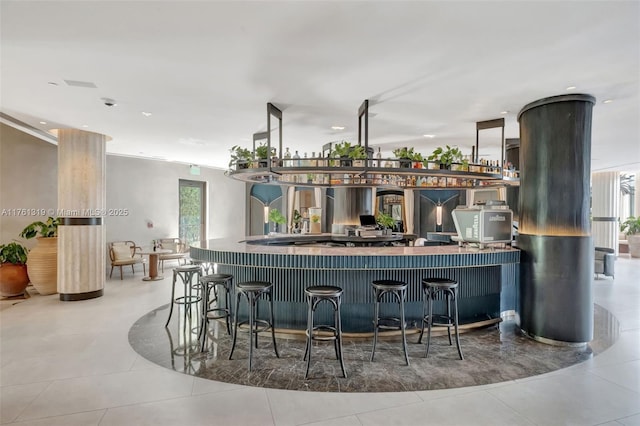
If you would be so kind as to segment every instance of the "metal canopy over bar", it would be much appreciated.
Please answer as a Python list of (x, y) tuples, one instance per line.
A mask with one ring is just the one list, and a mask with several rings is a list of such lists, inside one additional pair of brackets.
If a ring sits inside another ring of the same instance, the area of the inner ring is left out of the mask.
[[(407, 167), (397, 159), (372, 159), (369, 151), (368, 132), (369, 100), (365, 99), (358, 109), (358, 146), (363, 146), (369, 157), (344, 163), (338, 158), (331, 158), (332, 142), (324, 144), (322, 148), (322, 156), (315, 158), (306, 158), (295, 162), (283, 158), (282, 139), (282, 111), (271, 103), (267, 103), (267, 131), (255, 133), (253, 137), (253, 151), (255, 160), (256, 142), (265, 140), (270, 156), (272, 152), (271, 127), (272, 116), (278, 120), (278, 154), (264, 161), (254, 161), (248, 166), (245, 164), (229, 170), (226, 174), (235, 179), (252, 183), (321, 187), (339, 186), (344, 187), (386, 187), (394, 189), (413, 188), (445, 189), (513, 185), (518, 185), (518, 178), (503, 177), (503, 168), (505, 155), (504, 118), (479, 122), (475, 123), (477, 128), (474, 164), (462, 164), (454, 163), (450, 169), (441, 169), (439, 164), (433, 161), (415, 161)], [(499, 167), (492, 165), (478, 164), (479, 130), (502, 127), (502, 161)]]
[(504, 118), (482, 121), (476, 123), (476, 136), (475, 155), (474, 162), (478, 163), (479, 147), (479, 131), (482, 130), (494, 128), (501, 128), (501, 157), (500, 168), (504, 167), (505, 153), (505, 138), (504, 134), (505, 120)]

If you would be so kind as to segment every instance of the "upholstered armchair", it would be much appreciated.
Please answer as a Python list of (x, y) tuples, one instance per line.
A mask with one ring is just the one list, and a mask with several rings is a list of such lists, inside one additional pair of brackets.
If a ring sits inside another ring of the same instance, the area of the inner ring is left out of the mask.
[(140, 254), (136, 253), (141, 249), (132, 241), (117, 241), (109, 243), (109, 254), (111, 262), (111, 269), (109, 277), (110, 279), (112, 276), (113, 270), (116, 266), (120, 268), (121, 281), (123, 278), (123, 274), (122, 267), (124, 266), (131, 265), (132, 271), (135, 275), (134, 265), (138, 264), (142, 264), (144, 273), (146, 274), (146, 270), (145, 261)]
[(595, 257), (594, 272), (596, 275), (601, 274), (608, 276), (614, 277), (615, 255), (615, 251), (609, 248), (595, 247)]
[(159, 239), (162, 249), (167, 249), (171, 250), (171, 253), (165, 253), (159, 255), (159, 260), (161, 264), (161, 268), (164, 273), (164, 260), (177, 260), (179, 265), (187, 263), (187, 257), (189, 256), (188, 245), (183, 241), (178, 238), (164, 238), (166, 239)]

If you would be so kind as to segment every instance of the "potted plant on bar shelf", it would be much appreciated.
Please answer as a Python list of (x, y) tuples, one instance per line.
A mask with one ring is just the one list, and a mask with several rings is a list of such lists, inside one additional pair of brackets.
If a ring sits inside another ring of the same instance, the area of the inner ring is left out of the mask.
[(462, 164), (464, 170), (466, 164), (468, 168), (468, 162), (464, 158), (462, 152), (456, 147), (451, 147), (448, 145), (446, 145), (446, 149), (441, 147), (436, 148), (432, 153), (427, 159), (429, 161), (433, 161), (439, 164), (441, 169), (446, 169), (450, 170), (453, 163), (458, 163)]
[(252, 159), (252, 155), (251, 151), (245, 148), (235, 145), (230, 150), (231, 154), (231, 158), (228, 166), (231, 167), (235, 165), (236, 170), (248, 168), (250, 164)]
[(0, 297), (8, 297), (23, 295), (29, 281), (26, 264), (27, 260), (27, 250), (24, 246), (17, 242), (13, 242), (0, 245)]
[(34, 248), (28, 253), (27, 264), (30, 280), (34, 287), (41, 295), (45, 295), (57, 293), (57, 231), (59, 222), (57, 218), (49, 217), (46, 222), (36, 221), (25, 227), (20, 236), (26, 239), (30, 239), (36, 237), (38, 242)]
[(359, 145), (351, 145), (351, 143), (347, 141), (343, 141), (334, 145), (332, 153), (332, 156), (340, 159), (339, 165), (342, 167), (350, 167), (356, 162), (355, 166), (360, 167), (364, 165), (361, 161), (367, 159), (367, 154), (363, 146)]
[(404, 147), (393, 150), (394, 157), (399, 160), (399, 164), (400, 168), (411, 168), (414, 162), (420, 162), (424, 161), (424, 160), (421, 154), (417, 152), (415, 152), (413, 147), (410, 148)]
[(626, 235), (628, 243), (629, 249), (629, 253), (631, 257), (640, 258), (640, 216), (636, 217), (629, 217), (622, 223), (620, 227), (620, 231)]
[(258, 160), (258, 167), (268, 167), (269, 151), (269, 147), (265, 144), (260, 144), (255, 150), (256, 157)]

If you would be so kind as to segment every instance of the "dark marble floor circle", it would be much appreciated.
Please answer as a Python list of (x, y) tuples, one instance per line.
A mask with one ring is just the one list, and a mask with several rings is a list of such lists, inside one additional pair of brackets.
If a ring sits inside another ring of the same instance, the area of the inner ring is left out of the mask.
[(618, 339), (619, 323), (608, 311), (598, 305), (594, 307), (594, 341), (581, 348), (546, 345), (527, 338), (520, 333), (514, 321), (505, 321), (498, 325), (461, 334), (461, 344), (466, 359), (459, 360), (455, 346), (449, 346), (447, 336), (433, 337), (429, 357), (424, 359), (425, 345), (417, 343), (417, 333), (408, 337), (411, 366), (405, 366), (401, 342), (396, 339), (379, 341), (374, 362), (370, 362), (371, 339), (352, 339), (344, 341), (344, 356), (348, 378), (343, 378), (332, 344), (321, 343), (313, 348), (313, 359), (308, 380), (304, 379), (306, 364), (304, 360), (305, 340), (277, 337), (280, 358), (276, 358), (269, 335), (260, 336), (258, 350), (254, 349), (253, 372), (248, 372), (248, 333), (239, 332), (233, 360), (227, 360), (231, 343), (224, 324), (211, 321), (212, 328), (205, 352), (200, 352), (195, 329), (196, 321), (184, 324), (175, 311), (168, 329), (164, 327), (168, 312), (168, 304), (146, 314), (133, 325), (129, 333), (129, 343), (141, 356), (161, 366), (202, 378), (244, 385), (293, 390), (336, 392), (389, 392), (443, 389), (488, 384), (534, 376), (567, 367), (584, 361), (604, 351)]

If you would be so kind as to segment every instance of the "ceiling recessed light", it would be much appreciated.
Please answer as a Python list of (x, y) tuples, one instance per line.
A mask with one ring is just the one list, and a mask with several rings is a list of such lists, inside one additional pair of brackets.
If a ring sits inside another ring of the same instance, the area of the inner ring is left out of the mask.
[(346, 128), (343, 126), (331, 126), (331, 129), (334, 130), (343, 130)]
[(610, 99), (606, 99), (608, 100), (604, 100), (603, 103), (606, 104), (611, 103), (614, 101)]
[(576, 86), (570, 86), (566, 87), (567, 92), (568, 91), (571, 90), (575, 90), (576, 88)]
[(38, 123), (45, 125), (48, 123), (45, 121), (41, 121)]
[(436, 136), (432, 134), (424, 134), (423, 136), (427, 138), (433, 138)]
[(89, 126), (85, 124), (83, 124), (82, 127), (84, 128), (88, 128)]
[(509, 113), (509, 111), (508, 110), (505, 110), (501, 111), (501, 115), (502, 113), (504, 115)]
[(52, 82), (48, 82), (48, 84), (54, 86), (58, 86), (58, 83)]
[(142, 114), (143, 115), (146, 117), (148, 117), (152, 115), (152, 113), (150, 112), (143, 111)]

